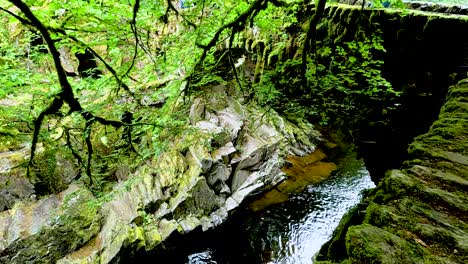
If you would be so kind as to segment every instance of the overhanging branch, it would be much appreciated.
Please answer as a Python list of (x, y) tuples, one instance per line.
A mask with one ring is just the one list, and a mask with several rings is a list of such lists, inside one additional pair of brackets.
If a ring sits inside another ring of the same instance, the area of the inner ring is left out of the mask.
[[(237, 16), (237, 18), (230, 22), (220, 27), (215, 33), (211, 39), (207, 44), (196, 43), (197, 47), (203, 49), (202, 54), (196, 63), (193, 70), (194, 72), (199, 69), (206, 58), (210, 49), (215, 46), (219, 39), (223, 31), (231, 29), (232, 34), (230, 38), (232, 42), (233, 37), (233, 33), (234, 34), (244, 29), (250, 19), (261, 10), (265, 9), (267, 7), (269, 0), (255, 0), (249, 7), (246, 11)], [(183, 90), (183, 92), (190, 88), (194, 74), (193, 73), (186, 77), (186, 85)]]
[[(50, 35), (48, 30), (36, 16), (32, 12), (26, 4), (20, 0), (8, 0), (12, 3), (25, 15), (26, 20), (19, 20), (22, 22), (30, 21), (27, 24), (36, 28), (41, 34), (45, 40), (51, 54), (53, 58), (54, 64), (60, 85), (61, 89), (59, 93), (55, 96), (51, 104), (39, 114), (38, 118), (34, 121), (34, 130), (29, 164), (31, 165), (34, 157), (36, 146), (38, 142), (39, 134), (44, 118), (49, 115), (57, 113), (65, 102), (70, 108), (70, 112), (79, 112), (86, 121), (86, 129), (90, 128), (94, 122), (98, 122), (104, 125), (109, 125), (118, 128), (125, 125), (122, 121), (109, 120), (94, 115), (90, 112), (84, 109), (74, 95), (72, 87), (67, 78), (66, 73), (60, 61), (60, 55)], [(92, 154), (92, 149), (88, 148), (88, 155)], [(28, 165), (28, 175), (29, 173), (29, 167)], [(89, 159), (88, 164), (89, 166), (90, 160)]]
[(131, 63), (129, 67), (123, 76), (127, 76), (130, 72), (134, 66), (136, 58), (137, 58), (138, 52), (139, 38), (137, 30), (136, 19), (137, 21), (137, 16), (140, 6), (140, 0), (135, 0), (135, 4), (134, 4), (132, 21), (130, 23), (131, 29), (135, 39), (134, 54)]

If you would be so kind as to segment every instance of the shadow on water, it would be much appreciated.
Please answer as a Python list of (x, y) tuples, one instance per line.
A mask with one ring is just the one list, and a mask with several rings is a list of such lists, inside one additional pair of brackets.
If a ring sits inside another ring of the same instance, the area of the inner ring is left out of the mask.
[(362, 190), (375, 187), (367, 170), (364, 166), (364, 162), (356, 157), (356, 153), (351, 152), (337, 160), (338, 168), (330, 178), (317, 185), (310, 185), (300, 193), (291, 196), (288, 201), (269, 207), (265, 210), (253, 213), (245, 211), (234, 214), (230, 220), (222, 226), (213, 230), (203, 233), (199, 230), (185, 235), (177, 235), (173, 237), (157, 250), (143, 255), (134, 256), (130, 259), (120, 259), (120, 263), (174, 263), (188, 263), (192, 264), (213, 263), (311, 263), (313, 257), (324, 243), (329, 239), (345, 212), (360, 201)]

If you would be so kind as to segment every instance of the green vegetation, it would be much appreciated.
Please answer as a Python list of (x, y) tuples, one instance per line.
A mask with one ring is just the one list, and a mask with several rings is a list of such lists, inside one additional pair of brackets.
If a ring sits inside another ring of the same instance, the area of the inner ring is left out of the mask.
[[(291, 59), (277, 64), (274, 70), (266, 74), (258, 86), (256, 93), (260, 103), (264, 105), (273, 105), (279, 110), (292, 115), (300, 115), (304, 117), (311, 118), (321, 125), (328, 125), (334, 119), (334, 125), (347, 123), (351, 124), (354, 120), (349, 121), (350, 116), (363, 116), (368, 109), (364, 105), (372, 105), (369, 101), (382, 101), (384, 97), (387, 111), (393, 110), (391, 104), (400, 93), (393, 90), (391, 84), (382, 77), (381, 68), (383, 62), (378, 56), (385, 51), (378, 32), (369, 37), (364, 34), (356, 36), (356, 40), (342, 43), (332, 47), (325, 45), (318, 46), (316, 55), (308, 59), (306, 76), (308, 81), (306, 87), (301, 86), (302, 79), (296, 77), (302, 63), (299, 59)], [(304, 108), (302, 101), (312, 102), (312, 107)]]
[[(0, 132), (2, 150), (16, 150), (26, 143), (30, 143), (32, 156), (23, 164), (31, 181), (44, 194), (60, 191), (71, 181), (58, 179), (52, 172), (50, 159), (41, 152), (57, 150), (71, 159), (76, 180), (81, 180), (97, 191), (106, 189), (119, 179), (118, 171), (125, 170), (131, 172), (148, 159), (162, 152), (170, 139), (187, 127), (187, 116), (190, 99), (209, 84), (235, 82), (238, 89), (251, 103), (274, 109), (293, 119), (307, 119), (316, 124), (344, 127), (352, 133), (357, 123), (376, 109), (383, 109), (378, 120), (385, 120), (399, 95), (382, 75), (384, 49), (382, 34), (376, 24), (359, 23), (355, 31), (341, 27), (333, 22), (339, 17), (353, 22), (359, 14), (359, 8), (336, 14), (325, 13), (325, 0), (317, 1), (316, 6), (296, 1), (200, 1), (186, 2), (183, 9), (172, 1), (90, 1), (85, 4), (81, 1), (12, 1), (0, 1), (0, 21), (9, 27), (1, 28), (0, 59), (2, 89), (0, 93)], [(33, 170), (45, 171), (49, 173), (37, 173)]]
[(337, 262), (348, 261), (355, 263), (370, 261), (382, 263), (427, 263), (456, 262), (463, 263), (467, 261), (466, 255), (467, 249), (465, 245), (467, 225), (461, 216), (468, 212), (466, 192), (462, 191), (467, 185), (468, 168), (466, 163), (467, 149), (466, 139), (467, 133), (466, 127), (467, 113), (465, 104), (468, 88), (468, 81), (464, 80), (449, 88), (446, 104), (442, 107), (439, 118), (432, 126), (430, 131), (416, 138), (409, 148), (410, 156), (418, 160), (408, 160), (402, 169), (390, 171), (377, 187), (368, 194), (366, 199), (343, 218), (331, 241), (325, 245), (319, 258), (326, 260), (332, 259)]
[[(376, 120), (384, 122), (395, 108), (400, 92), (393, 88), (383, 74), (385, 53), (384, 35), (375, 18), (384, 12), (392, 13), (391, 19), (400, 19), (400, 9), (382, 9), (379, 0), (365, 18), (360, 6), (333, 9), (323, 0), (312, 2), (293, 0), (259, 0), (239, 1), (209, 0), (177, 1), (67, 0), (0, 0), (0, 52), (0, 154), (8, 153), (7, 173), (2, 166), (0, 188), (9, 187), (14, 177), (27, 178), (27, 183), (34, 185), (32, 197), (62, 192), (74, 182), (81, 190), (64, 195), (64, 206), (57, 209), (56, 221), (33, 236), (15, 242), (0, 258), (22, 252), (17, 261), (54, 261), (82, 246), (101, 230), (101, 206), (132, 192), (147, 191), (158, 174), (162, 199), (150, 207), (163, 203), (175, 210), (198, 199), (209, 209), (198, 212), (176, 211), (175, 216), (202, 214), (214, 208), (212, 196), (187, 197), (194, 188), (214, 192), (200, 174), (204, 161), (188, 150), (193, 145), (216, 149), (235, 139), (225, 131), (213, 135), (212, 141), (206, 140), (190, 125), (189, 118), (198, 118), (221, 109), (216, 102), (191, 104), (207, 91), (214, 92), (217, 85), (243, 98), (233, 103), (227, 96), (219, 96), (221, 106), (242, 102), (263, 108), (265, 112), (260, 118), (268, 119), (268, 111), (274, 109), (304, 130), (306, 120), (314, 124), (344, 128), (352, 134), (361, 120)], [(431, 132), (418, 138), (410, 147), (410, 154), (419, 158), (408, 162), (415, 166), (432, 166), (436, 180), (423, 178), (411, 169), (392, 172), (369, 197), (346, 216), (325, 254), (337, 254), (334, 260), (354, 262), (384, 262), (382, 256), (390, 255), (402, 263), (432, 261), (432, 256), (460, 260), (467, 250), (457, 233), (466, 230), (465, 226), (457, 227), (455, 217), (438, 215), (423, 205), (438, 206), (461, 215), (467, 212), (465, 193), (444, 187), (453, 184), (465, 188), (465, 182), (456, 175), (466, 172), (466, 102), (457, 100), (466, 94), (466, 83), (451, 90), (449, 103), (442, 109), (441, 120), (434, 123)], [(157, 208), (140, 208), (131, 229), (123, 222), (119, 224), (116, 251), (125, 243), (143, 246), (145, 229), (153, 228), (151, 247), (156, 246), (167, 234), (152, 226), (157, 219), (152, 215)], [(461, 230), (447, 231), (434, 226), (416, 225), (421, 216), (428, 221), (447, 223)], [(273, 124), (283, 128), (298, 141), (310, 143), (309, 139), (283, 124)], [(424, 29), (437, 28), (439, 20), (424, 17)], [(419, 237), (432, 241), (439, 251), (431, 251)], [(246, 130), (256, 130), (247, 122), (237, 132), (236, 139)], [(183, 228), (171, 218), (166, 229)], [(394, 0), (391, 7), (403, 8), (402, 1)], [(414, 200), (395, 201), (400, 196), (411, 196)], [(456, 169), (446, 161), (463, 164)], [(458, 250), (450, 253), (448, 247), (453, 245)], [(110, 192), (117, 182), (125, 182)], [(59, 241), (48, 248), (50, 240)], [(405, 11), (406, 19), (414, 14)], [(187, 159), (197, 166), (186, 165)], [(136, 171), (147, 165), (141, 174)], [(212, 155), (203, 149), (203, 155)], [(175, 174), (181, 175), (176, 183)]]
[[(63, 190), (63, 183), (56, 185), (54, 157), (41, 153), (64, 149), (73, 157), (73, 167), (79, 169), (74, 180), (81, 180), (94, 189), (102, 190), (108, 182), (116, 181), (117, 164), (127, 166), (130, 172), (148, 158), (162, 151), (166, 142), (186, 125), (186, 98), (207, 84), (231, 78), (235, 78), (241, 90), (248, 89), (252, 83), (263, 83), (267, 60), (286, 47), (285, 42), (289, 36), (284, 31), (289, 27), (297, 27), (297, 13), (302, 5), (293, 1), (256, 1), (252, 2), (224, 1), (194, 2), (190, 8), (181, 8), (171, 1), (146, 2), (137, 0), (133, 3), (121, 1), (92, 1), (85, 4), (81, 1), (11, 1), (0, 2), (1, 22), (9, 26), (1, 29), (1, 70), (0, 81), (4, 87), (0, 93), (1, 111), (2, 149), (13, 151), (29, 141), (32, 155), (24, 165), (29, 177), (42, 194)], [(255, 63), (254, 81), (244, 77), (234, 66), (242, 52)], [(268, 94), (269, 100), (277, 99), (279, 94)], [(272, 45), (276, 46), (272, 53), (268, 52)], [(220, 67), (225, 62), (228, 68)]]

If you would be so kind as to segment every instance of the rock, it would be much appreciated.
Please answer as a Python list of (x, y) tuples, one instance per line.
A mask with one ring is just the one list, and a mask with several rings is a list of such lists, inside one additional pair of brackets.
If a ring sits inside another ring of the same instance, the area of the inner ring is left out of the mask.
[(224, 195), (223, 194), (227, 195), (231, 194), (231, 191), (228, 185), (225, 183), (221, 181), (219, 181), (213, 186), (213, 190), (218, 194)]
[(232, 142), (229, 142), (222, 147), (214, 151), (213, 155), (213, 159), (216, 160), (223, 160), (223, 162), (229, 161), (229, 156), (237, 151)]
[(225, 182), (230, 178), (232, 170), (232, 168), (218, 161), (212, 167), (207, 177), (207, 181), (210, 186), (214, 186), (217, 182)]
[(468, 94), (468, 83), (462, 80), (457, 85), (450, 87), (446, 103), (442, 108), (438, 118), (427, 133), (416, 137), (408, 149), (410, 158), (400, 170), (389, 171), (376, 188), (370, 192), (360, 205), (343, 219), (331, 240), (321, 249), (318, 259), (333, 263), (351, 262), (349, 263), (466, 263), (468, 252), (468, 225), (466, 217), (468, 210), (468, 167), (466, 163), (468, 155), (467, 131), (468, 114), (461, 102), (466, 101)]
[(206, 121), (207, 121), (217, 126), (219, 126), (219, 119), (217, 115), (216, 114), (209, 111), (206, 111), (205, 113), (205, 117)]
[(430, 260), (421, 256), (427, 256), (427, 252), (423, 247), (416, 244), (409, 243), (398, 236), (386, 231), (370, 225), (360, 225), (362, 226), (351, 227), (348, 232), (346, 239), (347, 246), (351, 249), (348, 253), (350, 256), (351, 263), (386, 263), (390, 264), (397, 263), (421, 263)]
[(100, 247), (98, 246), (100, 242), (98, 238), (92, 238), (88, 243), (78, 250), (69, 254), (65, 257), (61, 259), (56, 262), (58, 264), (78, 264), (89, 263), (96, 264), (100, 263), (100, 259), (98, 250), (96, 250)]
[(213, 190), (209, 187), (204, 179), (201, 179), (193, 189), (192, 192), (192, 198), (194, 201), (194, 206), (195, 208), (204, 212), (210, 212), (219, 207), (219, 200)]
[(183, 219), (177, 223), (181, 226), (184, 233), (187, 233), (193, 230), (201, 224), (200, 220), (198, 218), (191, 216), (186, 217), (188, 218)]
[(12, 151), (0, 152), (0, 212), (8, 209), (12, 209), (15, 203), (29, 198), (33, 198), (35, 193), (33, 184), (26, 177), (26, 170), (21, 167), (14, 168), (26, 161), (29, 155), (30, 148), (26, 147), (22, 147)]
[(67, 190), (57, 195), (53, 195), (36, 203), (27, 205), (17, 204), (13, 210), (2, 212), (0, 218), (2, 222), (0, 224), (4, 229), (0, 241), (2, 241), (0, 257), (0, 262), (7, 263), (18, 263), (35, 262), (50, 263), (54, 262), (60, 258), (65, 254), (70, 253), (77, 249), (99, 232), (101, 215), (98, 207), (90, 206), (86, 203), (93, 198), (91, 193), (83, 187), (72, 185)]
[(204, 119), (205, 115), (205, 106), (203, 101), (202, 98), (196, 98), (193, 103), (190, 109), (189, 120), (191, 124), (195, 124), (199, 121)]
[(25, 177), (21, 177), (21, 174), (25, 175), (22, 169), (20, 173), (11, 173), (7, 176), (2, 176), (0, 173), (0, 212), (9, 209), (13, 208), (14, 204), (25, 199), (34, 197), (34, 186)]
[(227, 108), (218, 112), (219, 124), (221, 126), (229, 132), (231, 141), (235, 140), (244, 123), (243, 121), (243, 117), (237, 113), (232, 109), (228, 108)]
[[(73, 185), (59, 195), (53, 195), (36, 202), (15, 205), (14, 209), (0, 213), (0, 261), (15, 259), (12, 263), (23, 263), (30, 258), (39, 262), (78, 263), (101, 263), (118, 262), (124, 250), (152, 250), (174, 232), (185, 233), (200, 227), (205, 230), (223, 223), (231, 210), (235, 210), (246, 198), (271, 188), (284, 179), (285, 175), (281, 170), (285, 157), (297, 151), (305, 153), (316, 148), (312, 142), (317, 135), (312, 126), (299, 126), (285, 120), (272, 110), (266, 113), (255, 106), (241, 104), (241, 99), (228, 96), (225, 86), (219, 85), (203, 93), (203, 97), (195, 98), (189, 114), (190, 127), (170, 140), (168, 149), (133, 172), (124, 168), (118, 170), (119, 183), (100, 198), (96, 198), (83, 186)], [(70, 179), (75, 171), (67, 169), (66, 173)], [(66, 164), (66, 160), (59, 160), (59, 164)]]
[(70, 73), (74, 73), (76, 72), (76, 68), (78, 63), (77, 60), (72, 57), (69, 50), (64, 46), (63, 46), (58, 49), (60, 56), (60, 60), (63, 67), (66, 72)]
[(195, 125), (195, 127), (205, 132), (216, 134), (222, 133), (223, 131), (221, 127), (217, 125), (207, 121), (202, 120), (202, 121), (197, 122)]
[(266, 149), (270, 146), (266, 146), (258, 145), (259, 146), (255, 146), (255, 150), (250, 153), (249, 156), (243, 158), (238, 164), (236, 168), (236, 170), (241, 170), (250, 169), (255, 170), (254, 166), (257, 165), (261, 164), (266, 158), (269, 151)]
[(236, 168), (236, 171), (233, 177), (231, 188), (233, 191), (237, 191), (240, 187), (243, 183), (244, 184), (251, 174), (251, 172), (247, 170), (237, 170)]

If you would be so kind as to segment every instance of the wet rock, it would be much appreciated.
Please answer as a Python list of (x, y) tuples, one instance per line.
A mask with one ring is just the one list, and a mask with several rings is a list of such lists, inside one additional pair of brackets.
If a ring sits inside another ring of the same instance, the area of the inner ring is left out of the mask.
[(328, 178), (335, 169), (336, 171), (336, 166), (334, 163), (322, 161), (326, 156), (321, 149), (316, 149), (315, 151), (303, 157), (295, 156), (289, 156), (287, 159), (287, 163), (281, 170), (286, 174), (287, 178), (279, 184), (273, 189), (265, 193), (258, 199), (250, 203), (248, 206), (251, 210), (256, 211), (262, 210), (271, 205), (283, 202), (287, 200), (290, 194), (301, 192), (306, 187), (312, 184), (316, 184)]

